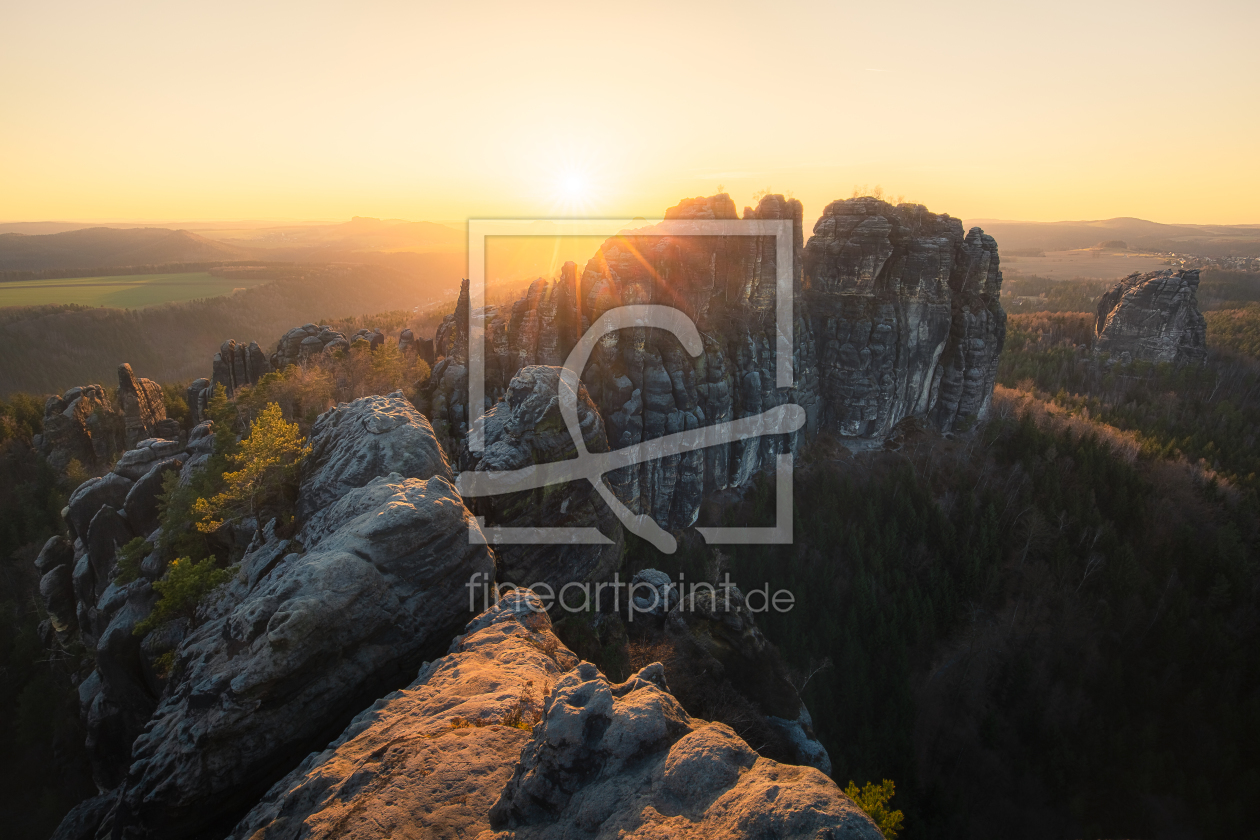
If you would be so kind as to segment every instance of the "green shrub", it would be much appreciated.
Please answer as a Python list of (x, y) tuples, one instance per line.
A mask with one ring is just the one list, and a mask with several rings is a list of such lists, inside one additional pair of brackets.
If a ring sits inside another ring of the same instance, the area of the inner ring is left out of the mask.
[(235, 470), (221, 474), (223, 489), (212, 495), (197, 499), (191, 509), (197, 529), (205, 533), (212, 533), (226, 521), (252, 517), (261, 523), (265, 513), (272, 513), (284, 522), (291, 514), (292, 504), (296, 497), (297, 470), (302, 460), (312, 450), (305, 443), (297, 425), (285, 421), (279, 405), (270, 402), (254, 420), (248, 437), (239, 443), (237, 453), (227, 456)]
[(137, 579), (140, 575), (140, 565), (143, 560), (153, 549), (153, 545), (141, 537), (137, 537), (118, 549), (117, 558), (117, 574), (114, 582), (121, 584), (129, 583)]
[(884, 779), (882, 784), (868, 783), (860, 789), (852, 780), (844, 790), (873, 821), (887, 840), (894, 840), (903, 828), (904, 816), (901, 810), (890, 810), (888, 803), (895, 793), (893, 780)]
[(214, 556), (196, 563), (188, 557), (181, 557), (172, 562), (164, 578), (154, 582), (153, 589), (160, 595), (151, 614), (135, 626), (133, 633), (142, 636), (170, 621), (180, 618), (193, 619), (198, 606), (209, 593), (230, 580), (236, 572), (237, 567), (218, 569)]
[(182, 428), (187, 428), (191, 414), (189, 406), (183, 393), (187, 386), (182, 383), (167, 383), (161, 385), (164, 405), (167, 417), (177, 420)]

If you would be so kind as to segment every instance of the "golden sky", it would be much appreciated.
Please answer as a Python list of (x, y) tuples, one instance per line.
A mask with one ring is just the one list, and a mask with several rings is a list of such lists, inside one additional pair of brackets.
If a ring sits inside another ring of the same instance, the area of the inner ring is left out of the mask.
[(1136, 216), (1165, 222), (1260, 223), (1260, 1), (1114, 2), (737, 2), (503, 3), (337, 2), (1, 2), (0, 7), (0, 220), (345, 219), (353, 215), (448, 220), (477, 217), (658, 215), (682, 196), (712, 193), (722, 184), (742, 207), (765, 187), (803, 199), (808, 218), (863, 183), (963, 218), (1050, 220)]

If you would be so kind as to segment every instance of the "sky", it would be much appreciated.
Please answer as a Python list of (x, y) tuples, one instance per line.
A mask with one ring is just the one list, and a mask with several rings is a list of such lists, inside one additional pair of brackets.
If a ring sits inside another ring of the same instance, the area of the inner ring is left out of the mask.
[(1260, 224), (1260, 4), (1252, 0), (1108, 2), (743, 2), (523, 3), (321, 2), (0, 2), (0, 221), (71, 220), (347, 219), (353, 215), (436, 220), (503, 217), (658, 216), (681, 197), (727, 191), (741, 207), (762, 189), (791, 193), (805, 203), (807, 219), (864, 184), (958, 217), (1049, 221), (1134, 216), (1167, 223)]

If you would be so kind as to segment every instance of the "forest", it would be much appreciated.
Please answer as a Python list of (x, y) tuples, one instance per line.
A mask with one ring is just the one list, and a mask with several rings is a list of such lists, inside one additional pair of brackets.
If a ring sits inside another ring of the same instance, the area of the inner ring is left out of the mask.
[[(1208, 312), (1210, 360), (1202, 367), (1102, 364), (1090, 352), (1094, 315), (1088, 311), (1012, 314), (989, 417), (971, 434), (943, 436), (904, 420), (883, 451), (854, 455), (841, 440), (824, 434), (798, 455), (794, 494), (794, 544), (717, 550), (689, 538), (674, 557), (630, 538), (625, 571), (652, 567), (791, 590), (797, 605), (788, 613), (767, 612), (758, 618), (766, 635), (779, 647), (799, 682), (840, 785), (896, 783), (890, 806), (905, 814), (901, 838), (1155, 836), (1254, 837), (1260, 814), (1260, 308), (1246, 304)], [(0, 404), (0, 809), (24, 814), (23, 834), (47, 833), (70, 804), (90, 792), (71, 676), (88, 663), (86, 650), (50, 656), (36, 632), (42, 617), (32, 562), (41, 542), (59, 527), (59, 514), (74, 481), (57, 475), (30, 448), (42, 417), (42, 399), (18, 393)], [(320, 411), (337, 400), (404, 387), (428, 373), (392, 351), (373, 357), (352, 351), (327, 370), (303, 367), (270, 374), (230, 405), (218, 399), (211, 413), (246, 438), (244, 451), (225, 437), (223, 461), (189, 497), (167, 500), (172, 532), (202, 588), (217, 579), (210, 552), (190, 526), (230, 489), (227, 468), (249, 450), (248, 431), (257, 418), (300, 437)], [(743, 501), (723, 514), (728, 524), (766, 524), (775, 516), (772, 479), (758, 479)], [(345, 330), (378, 324), (392, 331), (415, 320), (408, 310), (336, 321)], [(619, 677), (635, 656), (624, 639), (592, 655)], [(177, 417), (183, 382), (164, 390)]]

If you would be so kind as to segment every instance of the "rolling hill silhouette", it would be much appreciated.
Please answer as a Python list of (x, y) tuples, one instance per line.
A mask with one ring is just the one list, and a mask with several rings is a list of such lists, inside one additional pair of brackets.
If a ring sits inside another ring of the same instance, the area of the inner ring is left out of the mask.
[(187, 231), (158, 228), (120, 229), (95, 227), (78, 230), (42, 235), (27, 235), (15, 233), (0, 234), (0, 270), (28, 270), (102, 268), (247, 259), (252, 255), (245, 249), (209, 239)]

